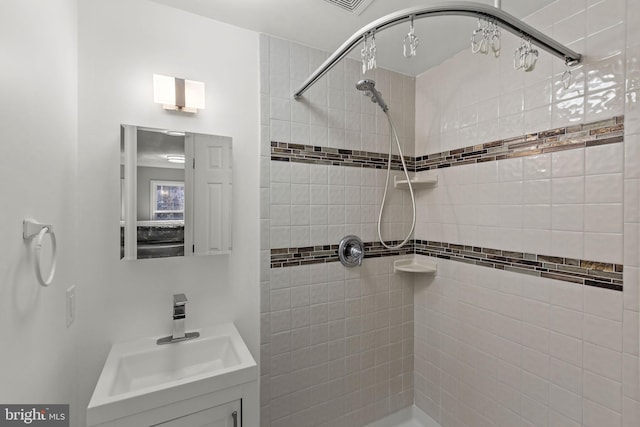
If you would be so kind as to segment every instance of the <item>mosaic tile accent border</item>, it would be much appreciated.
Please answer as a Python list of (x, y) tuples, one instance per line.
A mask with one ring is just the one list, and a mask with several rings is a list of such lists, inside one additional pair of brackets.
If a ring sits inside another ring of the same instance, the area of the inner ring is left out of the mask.
[(613, 118), (596, 122), (548, 130), (544, 131), (467, 147), (418, 157), (414, 159), (416, 172), (461, 165), (537, 155), (558, 151), (582, 148), (622, 142), (624, 135), (624, 116), (618, 116)]
[(506, 251), (495, 249), (420, 240), (414, 240), (415, 254), (435, 257), (518, 273), (559, 280), (588, 286), (592, 286), (620, 291), (623, 289), (623, 265), (584, 260), (518, 252)]
[[(623, 291), (623, 265), (576, 259), (494, 249), (430, 241), (414, 240), (399, 250), (390, 250), (385, 248), (378, 242), (365, 242), (365, 258), (402, 255), (416, 254), (472, 264), (474, 265), (569, 282), (581, 285), (598, 287), (619, 291)], [(271, 268), (289, 267), (338, 261), (338, 245), (326, 245), (295, 248), (271, 249)], [(399, 241), (390, 243), (396, 245)]]
[[(388, 161), (388, 154), (364, 151), (359, 151), (326, 147), (296, 144), (281, 142), (271, 142), (271, 160), (278, 161), (308, 163), (321, 165), (344, 166), (359, 167), (381, 169), (386, 169)], [(392, 155), (391, 169), (396, 170), (402, 170), (401, 158), (397, 155)], [(415, 158), (405, 156), (405, 160), (408, 170), (412, 171), (415, 170)]]
[[(543, 154), (557, 151), (575, 149), (622, 142), (624, 134), (624, 116), (618, 116), (607, 120), (548, 130), (507, 139), (416, 157), (405, 156), (408, 170), (416, 172), (441, 168)], [(383, 169), (387, 167), (387, 154), (371, 152), (271, 141), (271, 160), (276, 161), (308, 163), (312, 164)], [(392, 170), (402, 170), (401, 163), (398, 155), (392, 155)]]
[[(339, 245), (329, 245), (315, 246), (292, 248), (285, 248), (271, 249), (271, 268), (288, 267), (339, 261), (338, 254)], [(398, 250), (390, 250), (382, 246), (381, 242), (364, 242), (365, 258), (414, 254), (414, 244), (410, 242)], [(393, 246), (397, 245), (402, 241), (392, 241), (387, 243)]]

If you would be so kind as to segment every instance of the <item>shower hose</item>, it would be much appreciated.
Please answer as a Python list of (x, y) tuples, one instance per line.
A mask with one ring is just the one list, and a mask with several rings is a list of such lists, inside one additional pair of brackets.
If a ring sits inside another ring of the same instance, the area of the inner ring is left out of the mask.
[[(402, 151), (398, 136), (390, 115), (389, 111), (384, 111), (389, 123), (390, 130), (389, 147), (386, 180), (385, 187), (379, 213), (377, 226), (378, 236), (381, 243), (386, 249), (397, 250), (404, 246), (409, 240), (415, 228), (416, 220), (416, 205), (414, 193), (404, 157)], [(412, 224), (408, 233), (402, 242), (397, 245), (388, 245), (383, 239), (381, 229), (382, 220), (387, 194), (390, 179), (391, 169), (392, 149), (394, 139), (398, 149), (399, 155), (402, 165), (404, 174), (407, 180), (412, 203)]]

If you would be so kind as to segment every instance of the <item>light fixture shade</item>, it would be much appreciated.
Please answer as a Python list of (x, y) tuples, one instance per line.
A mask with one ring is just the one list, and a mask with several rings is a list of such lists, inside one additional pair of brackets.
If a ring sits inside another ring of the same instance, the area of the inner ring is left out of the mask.
[(157, 103), (169, 105), (175, 105), (176, 96), (175, 95), (175, 78), (156, 74), (153, 75), (154, 93), (154, 102)]
[(165, 109), (177, 110), (194, 113), (199, 109), (205, 109), (205, 102), (204, 83), (195, 81), (155, 74), (153, 75), (154, 87), (154, 102), (162, 104)]
[(205, 94), (204, 83), (190, 80), (185, 80), (185, 86), (184, 84), (185, 94), (185, 106), (189, 108), (200, 109), (205, 109)]

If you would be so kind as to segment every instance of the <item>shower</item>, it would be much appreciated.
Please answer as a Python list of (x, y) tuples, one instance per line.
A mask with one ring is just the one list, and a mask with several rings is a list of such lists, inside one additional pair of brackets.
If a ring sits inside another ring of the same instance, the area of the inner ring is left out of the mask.
[(370, 96), (373, 102), (378, 104), (386, 114), (388, 107), (384, 101), (380, 92), (375, 89), (375, 81), (369, 79), (365, 79), (359, 81), (356, 85), (357, 89), (364, 92), (366, 96)]
[[(399, 140), (395, 127), (392, 122), (388, 107), (379, 91), (375, 89), (375, 81), (369, 79), (365, 79), (359, 81), (356, 85), (356, 89), (364, 92), (364, 95), (370, 97), (373, 103), (377, 103), (385, 114), (389, 123), (390, 133), (386, 179), (385, 188), (379, 212), (377, 226), (378, 236), (381, 243), (385, 248), (395, 250), (400, 248), (408, 242), (415, 228), (416, 218), (416, 206), (414, 193)], [(393, 142), (395, 140), (404, 172), (408, 185), (412, 202), (412, 224), (410, 230), (402, 242), (395, 246), (387, 245), (382, 238), (381, 226), (390, 177)]]

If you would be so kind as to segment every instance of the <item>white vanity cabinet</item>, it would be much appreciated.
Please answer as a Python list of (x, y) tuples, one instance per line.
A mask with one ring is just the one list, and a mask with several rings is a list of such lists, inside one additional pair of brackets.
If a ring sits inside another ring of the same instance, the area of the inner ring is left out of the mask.
[(204, 427), (252, 427), (250, 422), (246, 421), (247, 413), (243, 414), (243, 405), (257, 404), (257, 396), (253, 393), (252, 386), (256, 386), (254, 382), (242, 385), (196, 397), (108, 421), (104, 423), (97, 424), (96, 427)]
[(180, 417), (169, 421), (155, 425), (159, 427), (241, 427), (241, 406), (240, 401), (236, 401), (211, 408), (198, 412)]

